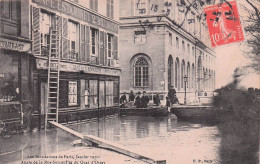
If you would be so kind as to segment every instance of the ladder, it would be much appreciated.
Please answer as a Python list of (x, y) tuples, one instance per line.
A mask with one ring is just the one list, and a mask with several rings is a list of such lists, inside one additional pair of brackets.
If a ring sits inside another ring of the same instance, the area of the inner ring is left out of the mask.
[(47, 101), (47, 108), (45, 112), (45, 129), (47, 128), (48, 124), (49, 121), (53, 121), (58, 122), (58, 116), (59, 110), (58, 112), (59, 106), (59, 79), (60, 75), (59, 66), (60, 61), (59, 48), (60, 45), (59, 32), (57, 29), (54, 29), (50, 28), (50, 43), (49, 50), (48, 69), (48, 82)]

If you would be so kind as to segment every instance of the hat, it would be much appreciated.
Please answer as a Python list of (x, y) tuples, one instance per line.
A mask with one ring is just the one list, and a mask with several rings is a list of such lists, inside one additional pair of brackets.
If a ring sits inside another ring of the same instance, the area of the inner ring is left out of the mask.
[(143, 91), (143, 93), (146, 93), (146, 91)]

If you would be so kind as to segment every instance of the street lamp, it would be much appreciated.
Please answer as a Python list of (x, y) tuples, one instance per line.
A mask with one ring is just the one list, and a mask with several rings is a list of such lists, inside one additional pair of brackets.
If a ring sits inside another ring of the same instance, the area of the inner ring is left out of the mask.
[(184, 78), (184, 85), (185, 89), (184, 102), (185, 106), (187, 102), (186, 101), (186, 90), (188, 79), (187, 75), (185, 75)]

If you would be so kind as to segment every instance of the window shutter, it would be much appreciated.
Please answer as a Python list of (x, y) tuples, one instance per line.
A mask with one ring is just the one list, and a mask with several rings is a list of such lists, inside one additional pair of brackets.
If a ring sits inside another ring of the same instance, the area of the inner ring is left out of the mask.
[(90, 62), (90, 30), (89, 26), (85, 26), (85, 34), (86, 32), (85, 36), (86, 48), (85, 58), (87, 62)]
[(39, 8), (37, 8), (33, 7), (32, 13), (33, 19), (33, 41), (34, 39), (33, 46), (33, 53), (36, 55), (40, 55), (41, 47), (40, 29), (40, 12)]
[(107, 65), (107, 33), (104, 33), (104, 65), (108, 66)]
[(105, 60), (104, 55), (104, 32), (102, 31), (100, 31), (100, 39), (99, 44), (100, 42), (100, 48), (99, 46), (100, 50), (100, 64), (103, 65), (104, 65), (104, 58)]
[(93, 0), (90, 0), (90, 8), (93, 9)]
[[(60, 16), (56, 16), (57, 23), (57, 27), (59, 34), (60, 37), (62, 34), (62, 17)], [(60, 56), (62, 56), (62, 45), (60, 41), (59, 45), (60, 43), (59, 53), (60, 51)], [(61, 41), (61, 38), (60, 39)]]
[(118, 37), (117, 36), (113, 36), (113, 58), (117, 60), (119, 59), (118, 56)]
[(62, 57), (65, 58), (69, 57), (68, 56), (69, 51), (69, 47), (68, 32), (68, 20), (67, 18), (63, 18), (62, 29), (62, 41), (63, 47), (62, 51), (63, 53)]
[(94, 0), (95, 2), (95, 9), (93, 10), (98, 11), (98, 0)]
[(86, 41), (85, 36), (85, 26), (83, 25), (81, 25), (80, 31), (81, 31), (80, 35), (81, 39), (79, 40), (81, 40), (80, 47), (80, 53), (81, 61), (86, 61), (85, 57), (86, 51), (86, 44), (85, 39)]

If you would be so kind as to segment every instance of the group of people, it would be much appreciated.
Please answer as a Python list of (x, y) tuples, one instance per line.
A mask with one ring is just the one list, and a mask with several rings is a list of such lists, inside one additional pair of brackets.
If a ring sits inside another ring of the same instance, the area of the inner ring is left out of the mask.
[[(131, 101), (133, 102), (134, 100), (134, 105), (138, 108), (147, 108), (149, 102), (149, 98), (146, 93), (146, 91), (143, 91), (143, 93), (141, 97), (141, 92), (137, 92), (136, 96), (132, 90), (131, 90), (129, 94), (129, 101), (127, 101), (126, 93), (123, 94), (120, 98), (120, 105), (121, 103), (120, 107), (126, 107), (127, 102), (131, 102)], [(159, 94), (156, 94), (153, 98), (154, 104), (156, 104), (158, 106), (160, 105), (160, 101)]]
[[(133, 102), (134, 100), (134, 105), (138, 108), (147, 108), (149, 102), (149, 98), (146, 93), (146, 91), (143, 91), (143, 93), (141, 97), (141, 92), (137, 92), (136, 96), (132, 90), (131, 90), (129, 94), (129, 98), (127, 102), (127, 97), (125, 91), (124, 93), (120, 98), (120, 107), (123, 108), (127, 106), (125, 105), (129, 102)], [(166, 106), (169, 107), (173, 104), (179, 104), (178, 98), (176, 96), (176, 91), (173, 86), (171, 86), (168, 92), (168, 94), (166, 98)], [(153, 101), (156, 106), (158, 106), (161, 104), (159, 95), (157, 92), (157, 94), (153, 96)]]

